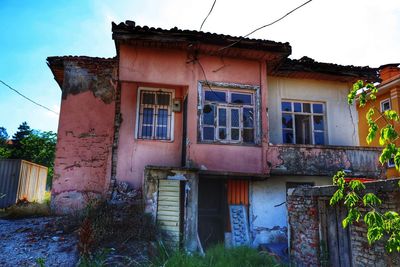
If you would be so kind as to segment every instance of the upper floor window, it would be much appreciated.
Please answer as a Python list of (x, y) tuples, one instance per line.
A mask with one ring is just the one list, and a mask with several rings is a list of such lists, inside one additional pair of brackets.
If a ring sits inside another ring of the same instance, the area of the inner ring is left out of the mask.
[(312, 144), (321, 145), (325, 144), (325, 138), (326, 134), (325, 125), (325, 103), (315, 102), (289, 101), (285, 101), (281, 102), (282, 118), (282, 131), (283, 143), (302, 144)]
[(389, 98), (387, 99), (385, 99), (380, 102), (381, 110), (381, 112), (385, 112), (386, 110), (390, 110), (391, 108), (391, 103)]
[(172, 91), (168, 90), (150, 89), (139, 89), (139, 95), (137, 135), (137, 139), (169, 140), (172, 140), (171, 136), (172, 112), (171, 107), (172, 95)]
[(203, 97), (201, 123), (201, 141), (218, 141), (224, 143), (255, 143), (255, 127), (256, 129), (255, 116), (254, 91), (228, 89), (218, 90), (205, 89), (203, 92)]

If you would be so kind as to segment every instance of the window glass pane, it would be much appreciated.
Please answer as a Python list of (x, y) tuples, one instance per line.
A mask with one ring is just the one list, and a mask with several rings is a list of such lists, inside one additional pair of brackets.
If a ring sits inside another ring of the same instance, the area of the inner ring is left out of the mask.
[(218, 110), (218, 122), (219, 126), (226, 126), (226, 110), (225, 108), (221, 108), (219, 109)]
[(300, 103), (294, 103), (294, 112), (301, 112), (301, 108), (302, 104)]
[(382, 112), (390, 109), (390, 102), (387, 100), (381, 103), (381, 110)]
[(292, 116), (291, 114), (287, 114), (283, 113), (282, 116), (282, 127), (285, 128), (293, 128), (293, 123)]
[(158, 93), (157, 96), (157, 104), (160, 105), (170, 105), (170, 95), (166, 93)]
[(203, 110), (203, 123), (209, 125), (214, 125), (214, 113), (215, 107), (212, 105), (205, 105), (204, 109)]
[(205, 100), (209, 101), (218, 102), (226, 103), (226, 94), (225, 92), (217, 91), (205, 91)]
[(232, 93), (231, 96), (231, 101), (232, 103), (241, 104), (247, 104), (251, 105), (252, 103), (252, 96), (250, 94), (246, 94)]
[(281, 105), (282, 111), (292, 111), (291, 106), (291, 102), (282, 102)]
[(168, 110), (166, 109), (158, 109), (157, 124), (158, 125), (166, 125), (164, 126), (168, 125)]
[(231, 127), (239, 127), (239, 110), (237, 109), (231, 109)]
[(251, 108), (244, 108), (243, 111), (243, 127), (254, 127), (254, 125), (253, 120), (254, 122), (253, 109)]
[(206, 140), (210, 140), (214, 141), (214, 127), (204, 127), (203, 130), (203, 139)]
[(322, 132), (315, 132), (314, 134), (315, 144), (318, 145), (324, 145), (324, 133)]
[(253, 143), (254, 141), (254, 129), (243, 129), (243, 142), (249, 143)]
[(145, 104), (155, 104), (155, 94), (153, 93), (143, 93), (143, 96), (142, 94), (143, 98), (142, 103)]
[(313, 104), (313, 113), (323, 113), (323, 105), (321, 104)]
[(143, 111), (143, 124), (153, 124), (153, 109), (151, 108), (144, 108)]
[(152, 128), (154, 127), (150, 126), (142, 126), (142, 137), (146, 137), (151, 138), (152, 136)]
[(309, 103), (303, 103), (303, 112), (306, 113), (311, 113), (311, 107)]
[(227, 136), (226, 129), (227, 128), (219, 128), (218, 133), (219, 139), (224, 140), (225, 140)]
[(167, 127), (162, 126), (158, 126), (157, 129), (156, 134), (158, 138), (166, 139), (167, 137)]
[(234, 140), (239, 140), (239, 129), (231, 129), (231, 139)]
[(293, 143), (293, 131), (291, 130), (284, 130), (282, 131), (283, 137), (283, 143), (291, 143), (289, 144)]
[(324, 130), (324, 127), (323, 116), (314, 116), (314, 130)]

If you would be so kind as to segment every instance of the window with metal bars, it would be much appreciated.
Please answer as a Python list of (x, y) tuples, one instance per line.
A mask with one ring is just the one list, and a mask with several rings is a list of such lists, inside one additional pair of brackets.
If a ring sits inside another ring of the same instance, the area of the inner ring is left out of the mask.
[(137, 135), (138, 139), (167, 140), (171, 140), (171, 131), (172, 113), (171, 106), (172, 96), (172, 92), (168, 91), (160, 90), (140, 90), (139, 114), (138, 119), (138, 124)]
[(254, 93), (250, 91), (238, 90), (228, 90), (204, 90), (203, 99), (203, 106), (201, 123), (202, 133), (202, 141), (217, 141), (223, 143), (255, 143), (255, 118), (254, 113), (255, 109), (254, 100)]

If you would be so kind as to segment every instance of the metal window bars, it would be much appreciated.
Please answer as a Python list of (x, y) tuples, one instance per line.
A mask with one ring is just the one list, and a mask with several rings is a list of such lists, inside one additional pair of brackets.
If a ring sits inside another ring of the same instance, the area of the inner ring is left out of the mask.
[(142, 90), (140, 93), (139, 122), (138, 139), (165, 140), (171, 140), (171, 128), (172, 112), (171, 108), (172, 94), (171, 92), (161, 91), (151, 91)]

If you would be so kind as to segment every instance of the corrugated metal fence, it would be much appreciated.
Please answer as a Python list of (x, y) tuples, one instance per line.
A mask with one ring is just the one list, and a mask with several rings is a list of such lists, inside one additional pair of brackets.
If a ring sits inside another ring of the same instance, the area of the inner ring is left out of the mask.
[(45, 193), (47, 173), (48, 169), (49, 168), (23, 160), (2, 159), (0, 162), (0, 208), (5, 208), (15, 204), (17, 200), (25, 198), (31, 202), (35, 201), (39, 202), (43, 201)]

